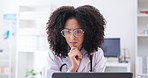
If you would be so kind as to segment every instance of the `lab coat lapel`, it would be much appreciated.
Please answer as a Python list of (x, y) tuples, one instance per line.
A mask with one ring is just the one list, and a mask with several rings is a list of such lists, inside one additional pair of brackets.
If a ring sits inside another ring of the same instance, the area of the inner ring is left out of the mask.
[(83, 57), (80, 63), (80, 65), (78, 69), (78, 72), (82, 72), (87, 65), (88, 67), (88, 65), (90, 62), (90, 60), (89, 60), (87, 52), (83, 49), (82, 51), (83, 55)]
[(85, 57), (86, 58), (82, 58), (78, 71), (78, 72), (82, 72), (87, 65), (88, 67), (88, 65), (90, 62), (89, 58)]

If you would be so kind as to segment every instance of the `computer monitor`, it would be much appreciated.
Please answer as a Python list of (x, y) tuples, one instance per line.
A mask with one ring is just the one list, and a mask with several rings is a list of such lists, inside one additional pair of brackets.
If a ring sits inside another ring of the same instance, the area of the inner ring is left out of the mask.
[(104, 56), (107, 57), (119, 57), (120, 55), (120, 38), (106, 38), (105, 37), (104, 42), (101, 47), (104, 52)]
[(52, 78), (132, 78), (132, 73), (128, 72), (119, 72), (121, 73), (117, 72), (119, 73), (115, 72), (117, 73), (113, 72), (115, 73), (109, 72), (104, 72), (100, 73), (102, 72), (98, 73), (88, 73), (84, 72), (86, 73), (80, 72), (78, 73), (53, 73)]

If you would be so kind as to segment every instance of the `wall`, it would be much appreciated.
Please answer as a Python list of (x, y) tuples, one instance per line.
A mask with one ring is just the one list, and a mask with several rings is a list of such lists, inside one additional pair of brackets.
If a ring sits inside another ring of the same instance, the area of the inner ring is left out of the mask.
[[(107, 23), (105, 31), (105, 37), (120, 37), (121, 39), (121, 52), (123, 48), (126, 48), (129, 53), (128, 54), (131, 58), (132, 68), (132, 72), (134, 72), (135, 62), (135, 41), (136, 29), (135, 31), (136, 23), (136, 5), (136, 0), (80, 0), (82, 1), (74, 0), (55, 0), (51, 0), (51, 7), (57, 8), (58, 6), (67, 5), (71, 5), (76, 6), (89, 4), (94, 6), (98, 8), (105, 18)], [(54, 10), (53, 8), (52, 12)]]

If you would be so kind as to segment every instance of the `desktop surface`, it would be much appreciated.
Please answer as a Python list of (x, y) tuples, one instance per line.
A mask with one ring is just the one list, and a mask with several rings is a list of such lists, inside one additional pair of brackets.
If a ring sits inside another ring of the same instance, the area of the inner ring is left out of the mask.
[(53, 73), (52, 78), (132, 78), (132, 73), (128, 72), (124, 73), (119, 72), (121, 73), (113, 72), (115, 73), (111, 72), (104, 72), (100, 73)]

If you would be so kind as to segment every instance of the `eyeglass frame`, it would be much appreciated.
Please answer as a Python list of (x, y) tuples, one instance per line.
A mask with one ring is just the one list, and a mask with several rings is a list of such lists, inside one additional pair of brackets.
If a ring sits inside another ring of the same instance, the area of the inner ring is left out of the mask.
[[(65, 37), (67, 36), (64, 36), (64, 35), (63, 31), (66, 30), (68, 30), (70, 32), (69, 35), (73, 34), (75, 37), (79, 37), (83, 36), (84, 32), (83, 29), (79, 28), (76, 29), (74, 29), (71, 33), (70, 29), (63, 29), (61, 32), (62, 36)], [(82, 31), (82, 35), (80, 36), (76, 36), (75, 33), (76, 35), (75, 31), (77, 30), (81, 30)]]

